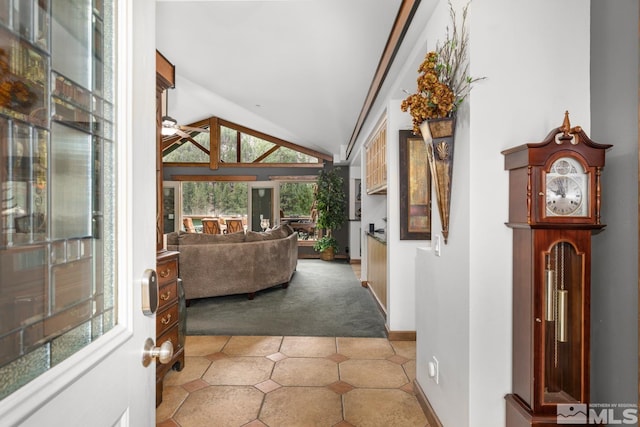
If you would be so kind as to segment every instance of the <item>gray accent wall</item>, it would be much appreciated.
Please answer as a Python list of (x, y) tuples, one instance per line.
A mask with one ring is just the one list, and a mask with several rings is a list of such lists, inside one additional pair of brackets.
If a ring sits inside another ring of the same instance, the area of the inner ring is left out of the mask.
[(592, 0), (591, 6), (591, 138), (596, 141), (615, 145), (608, 151), (602, 178), (602, 218), (607, 227), (593, 238), (591, 320), (592, 341), (591, 378), (591, 403), (638, 403), (638, 162), (638, 76), (639, 70), (638, 39), (639, 6), (637, 0), (620, 0), (612, 1)]

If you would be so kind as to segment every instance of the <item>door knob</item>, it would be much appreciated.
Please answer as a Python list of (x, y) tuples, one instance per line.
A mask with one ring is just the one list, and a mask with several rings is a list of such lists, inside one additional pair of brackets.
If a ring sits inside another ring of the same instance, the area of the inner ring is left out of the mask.
[(173, 345), (170, 339), (162, 343), (161, 347), (156, 347), (154, 342), (152, 338), (147, 338), (144, 348), (143, 353), (143, 358), (142, 362), (144, 367), (147, 367), (153, 360), (157, 358), (158, 362), (162, 364), (168, 363), (173, 356)]

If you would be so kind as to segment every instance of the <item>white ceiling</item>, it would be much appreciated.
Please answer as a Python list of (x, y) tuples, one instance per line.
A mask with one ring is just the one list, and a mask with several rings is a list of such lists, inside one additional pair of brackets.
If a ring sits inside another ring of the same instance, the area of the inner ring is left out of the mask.
[(186, 125), (211, 116), (216, 116), (330, 155), (338, 154), (349, 142), (402, 0), (293, 0), (233, 1), (213, 0), (207, 1), (157, 0), (156, 27), (157, 48), (176, 68), (176, 87), (169, 92), (168, 113), (180, 123)]

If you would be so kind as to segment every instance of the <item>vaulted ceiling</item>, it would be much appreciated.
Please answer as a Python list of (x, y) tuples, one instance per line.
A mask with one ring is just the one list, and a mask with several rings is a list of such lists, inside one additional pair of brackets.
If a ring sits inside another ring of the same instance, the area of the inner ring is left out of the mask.
[(181, 124), (186, 125), (211, 116), (217, 116), (306, 147), (333, 155), (343, 152), (352, 139), (396, 18), (403, 4), (403, 0), (291, 0), (235, 1), (213, 0), (196, 1), (158, 0), (156, 13), (157, 49), (176, 66), (176, 87), (169, 92), (168, 113)]

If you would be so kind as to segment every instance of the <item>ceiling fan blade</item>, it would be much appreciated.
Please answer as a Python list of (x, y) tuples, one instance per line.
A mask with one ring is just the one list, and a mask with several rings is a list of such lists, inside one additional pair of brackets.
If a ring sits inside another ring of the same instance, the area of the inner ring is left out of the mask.
[(184, 131), (189, 131), (196, 132), (209, 133), (209, 129), (205, 128), (195, 127), (179, 125), (178, 128)]
[(184, 138), (191, 138), (191, 135), (190, 135), (182, 130), (178, 128), (175, 128), (175, 133), (181, 137)]

